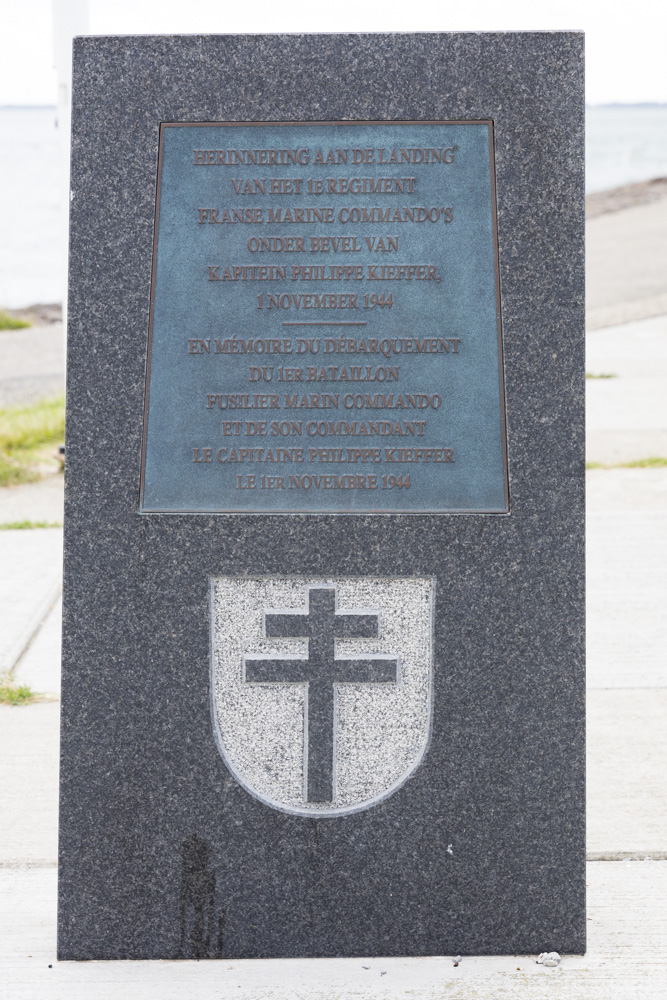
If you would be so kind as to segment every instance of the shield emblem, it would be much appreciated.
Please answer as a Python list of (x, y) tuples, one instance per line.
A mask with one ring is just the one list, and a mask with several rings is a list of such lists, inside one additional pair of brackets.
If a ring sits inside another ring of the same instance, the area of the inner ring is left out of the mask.
[(213, 730), (222, 758), (236, 780), (255, 797), (277, 810), (304, 816), (335, 816), (371, 808), (396, 791), (418, 767), (428, 748), (432, 711), (433, 612), (435, 581), (428, 578), (352, 578), (320, 579), (219, 577), (211, 579), (211, 689)]

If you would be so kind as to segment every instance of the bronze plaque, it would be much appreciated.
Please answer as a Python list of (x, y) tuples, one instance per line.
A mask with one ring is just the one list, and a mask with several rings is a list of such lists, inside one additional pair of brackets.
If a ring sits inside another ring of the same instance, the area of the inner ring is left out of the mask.
[(142, 512), (303, 513), (504, 513), (509, 510), (503, 384), (492, 121), (443, 122), (177, 123), (161, 125), (141, 496)]

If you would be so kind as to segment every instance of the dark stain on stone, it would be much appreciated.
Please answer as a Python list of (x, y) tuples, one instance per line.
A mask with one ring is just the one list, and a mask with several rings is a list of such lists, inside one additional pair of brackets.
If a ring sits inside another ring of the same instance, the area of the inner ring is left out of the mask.
[(182, 860), (180, 896), (179, 901), (180, 943), (179, 954), (181, 958), (221, 958), (223, 950), (223, 937), (225, 918), (224, 910), (220, 910), (216, 918), (215, 896), (216, 892), (216, 872), (210, 865), (211, 848), (203, 839), (193, 833), (183, 841), (180, 851)]

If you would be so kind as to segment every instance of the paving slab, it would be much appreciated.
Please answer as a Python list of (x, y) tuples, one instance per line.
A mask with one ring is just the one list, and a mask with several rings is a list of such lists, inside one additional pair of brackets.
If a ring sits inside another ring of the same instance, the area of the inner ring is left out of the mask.
[(18, 406), (31, 403), (45, 397), (63, 394), (65, 381), (65, 361), (63, 323), (57, 322), (14, 331), (0, 331), (0, 407)]
[(589, 690), (587, 700), (588, 733), (587, 746), (587, 850), (589, 857), (667, 856), (667, 690), (620, 690)]
[(587, 423), (586, 453), (588, 462), (615, 464), (650, 457), (667, 457), (667, 315), (588, 332), (586, 340), (586, 369), (589, 374), (599, 376), (612, 374), (612, 378), (588, 378), (586, 385)]
[(654, 378), (649, 392), (646, 378), (626, 378), (621, 379), (597, 380), (589, 380), (589, 394), (591, 401), (587, 426), (591, 432), (606, 430), (619, 431), (660, 432), (667, 435), (667, 378)]
[(62, 599), (60, 596), (14, 668), (13, 675), (15, 682), (28, 685), (35, 694), (59, 697), (61, 684), (61, 642), (62, 620)]
[(25, 521), (54, 523), (62, 526), (63, 520), (64, 496), (64, 476), (59, 472), (36, 482), (0, 488), (0, 524), (8, 524)]
[(36, 530), (8, 530), (0, 532), (0, 628), (0, 672), (12, 669), (57, 599), (61, 589), (62, 565), (62, 529), (40, 529)]
[(632, 468), (598, 469), (588, 470), (586, 475), (587, 515), (589, 519), (599, 512), (608, 513), (612, 512), (623, 513), (630, 519), (647, 510), (660, 511), (667, 517), (667, 467), (648, 469)]
[(667, 378), (667, 314), (656, 317), (586, 332), (586, 361), (587, 371), (596, 374), (609, 373), (624, 377), (639, 377), (653, 380)]
[(596, 329), (634, 320), (667, 313), (667, 207), (667, 197), (657, 201), (606, 214), (587, 220), (586, 239), (587, 329)]
[(663, 996), (667, 969), (667, 941), (664, 899), (667, 892), (667, 862), (589, 862), (587, 868), (589, 906), (587, 955), (563, 957), (560, 965), (552, 969), (536, 964), (536, 956), (465, 957), (455, 968), (452, 957), (399, 959), (302, 959), (241, 961), (121, 962), (57, 963), (55, 953), (56, 869), (0, 869), (0, 934), (5, 944), (0, 957), (0, 979), (10, 989), (11, 1000), (126, 1000), (223, 1000), (353, 1000), (375, 1000), (381, 998), (421, 998), (437, 1000), (608, 1000), (652, 1000)]
[[(667, 616), (665, 612), (667, 591), (667, 512), (658, 508), (649, 510), (590, 511), (587, 521), (587, 682), (589, 688), (667, 688)], [(599, 477), (609, 476), (611, 472), (600, 471)], [(648, 478), (653, 474), (647, 470), (643, 475)]]
[(57, 859), (57, 838), (59, 723), (60, 706), (58, 701), (20, 706), (0, 705), (0, 759), (2, 763), (2, 807), (0, 811), (0, 865), (16, 865), (55, 864)]

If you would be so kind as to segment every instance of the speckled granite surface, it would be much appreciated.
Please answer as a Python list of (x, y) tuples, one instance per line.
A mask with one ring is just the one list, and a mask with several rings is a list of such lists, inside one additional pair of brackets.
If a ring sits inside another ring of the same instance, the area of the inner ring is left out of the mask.
[[(502, 953), (585, 949), (583, 726), (584, 505), (583, 230), (583, 36), (572, 33), (511, 34), (146, 37), (78, 38), (74, 61), (61, 790), (59, 952), (62, 959)], [(137, 514), (158, 137), (160, 121), (346, 119), (494, 118), (511, 500), (510, 516), (185, 516)], [(209, 706), (209, 576), (436, 577), (434, 716), (430, 748), (417, 772), (394, 795), (365, 812), (319, 820), (278, 812), (249, 795), (226, 770), (213, 738)]]

